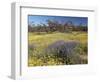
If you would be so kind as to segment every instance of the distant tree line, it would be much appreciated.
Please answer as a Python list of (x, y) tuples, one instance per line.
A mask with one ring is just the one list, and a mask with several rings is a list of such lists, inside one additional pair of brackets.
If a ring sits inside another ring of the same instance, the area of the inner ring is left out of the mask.
[(36, 25), (34, 23), (30, 25), (29, 23), (28, 27), (28, 31), (31, 32), (48, 32), (46, 33), (58, 31), (61, 32), (65, 32), (78, 31), (85, 31), (86, 33), (87, 29), (88, 31), (87, 26), (83, 26), (81, 22), (79, 25), (75, 26), (72, 21), (67, 21), (66, 23), (62, 24), (61, 24), (57, 21), (52, 20), (54, 21), (51, 20), (47, 20), (47, 24), (43, 24), (43, 23)]

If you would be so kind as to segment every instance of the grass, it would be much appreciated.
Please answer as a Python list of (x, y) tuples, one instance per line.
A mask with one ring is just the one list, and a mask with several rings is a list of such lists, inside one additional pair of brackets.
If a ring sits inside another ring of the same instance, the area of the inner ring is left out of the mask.
[[(46, 56), (45, 51), (46, 48), (53, 43), (57, 41), (58, 41), (62, 40), (66, 42), (69, 41), (76, 41), (81, 43), (85, 45), (86, 47), (87, 45), (86, 46), (87, 42), (87, 33), (85, 32), (77, 32), (65, 33), (55, 32), (46, 34), (48, 33), (44, 33), (43, 32), (39, 33), (39, 34), (35, 32), (33, 33), (29, 33), (28, 36), (29, 36), (28, 39), (28, 44), (35, 46), (31, 49), (29, 47), (28, 53), (29, 51), (28, 56), (28, 66), (39, 66), (54, 65), (63, 65), (63, 64), (62, 62), (58, 62), (58, 60), (54, 60), (56, 59), (49, 56)], [(87, 53), (84, 54), (86, 55), (81, 56), (83, 55), (78, 56), (82, 58), (82, 56), (84, 60), (84, 57), (87, 62)], [(79, 51), (84, 52), (80, 49), (77, 50), (81, 50)], [(53, 54), (51, 53), (50, 53), (48, 54)], [(84, 62), (83, 63), (84, 65)]]

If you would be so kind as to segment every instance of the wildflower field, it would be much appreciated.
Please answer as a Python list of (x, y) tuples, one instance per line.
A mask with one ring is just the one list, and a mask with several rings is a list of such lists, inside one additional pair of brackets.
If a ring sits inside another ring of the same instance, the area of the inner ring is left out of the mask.
[(60, 32), (56, 31), (51, 33), (41, 32), (29, 32), (28, 35), (28, 65), (29, 67), (34, 66), (41, 66), (58, 65), (65, 65), (82, 64), (87, 64), (88, 62), (88, 56), (87, 51), (88, 53), (88, 49), (87, 44), (88, 46), (87, 39), (87, 32), (79, 31), (73, 31), (65, 33), (66, 32)]

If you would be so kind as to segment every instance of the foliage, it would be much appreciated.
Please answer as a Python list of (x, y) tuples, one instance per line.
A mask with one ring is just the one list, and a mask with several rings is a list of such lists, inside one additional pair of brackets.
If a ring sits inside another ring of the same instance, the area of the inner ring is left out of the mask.
[(74, 25), (72, 21), (68, 21), (64, 24), (62, 24), (57, 21), (51, 20), (47, 20), (47, 24), (42, 24), (42, 23), (37, 25), (31, 24), (33, 25), (28, 25), (28, 31), (31, 32), (44, 32), (49, 33), (57, 31), (60, 32), (66, 32), (67, 33), (73, 31), (82, 31), (87, 32), (87, 26), (82, 26), (81, 24), (78, 26)]
[(64, 64), (69, 64), (70, 63), (70, 59), (75, 53), (74, 54), (74, 49), (78, 44), (78, 42), (74, 41), (64, 42), (66, 41), (61, 40), (59, 41), (58, 41), (54, 43), (49, 46), (48, 47), (47, 53), (52, 53), (53, 57), (56, 59), (60, 59), (60, 63), (61, 62)]

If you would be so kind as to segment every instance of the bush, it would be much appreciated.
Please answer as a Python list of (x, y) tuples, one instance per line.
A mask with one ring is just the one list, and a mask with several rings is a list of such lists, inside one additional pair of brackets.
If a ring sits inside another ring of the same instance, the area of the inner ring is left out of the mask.
[(28, 44), (28, 53), (29, 55), (27, 56), (32, 57), (33, 57), (33, 54), (36, 48), (34, 43), (30, 44)]
[(83, 55), (87, 55), (88, 50), (87, 45), (87, 43), (81, 43), (75, 48), (76, 54)]
[(66, 42), (62, 40), (58, 41), (53, 43), (54, 44), (49, 45), (47, 49), (46, 50), (47, 54), (48, 52), (48, 56), (51, 52), (51, 57), (55, 58), (58, 62), (62, 62), (64, 64), (68, 64), (75, 63), (77, 62), (72, 62), (73, 58), (74, 56), (75, 58), (75, 53), (76, 53), (74, 49), (77, 48), (75, 47), (79, 45), (79, 42), (75, 41), (70, 41)]

